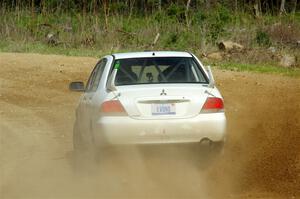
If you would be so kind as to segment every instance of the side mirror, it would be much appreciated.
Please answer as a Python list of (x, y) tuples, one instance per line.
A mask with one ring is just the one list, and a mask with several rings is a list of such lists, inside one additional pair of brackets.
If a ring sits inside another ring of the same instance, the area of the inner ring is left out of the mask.
[(117, 89), (115, 85), (115, 81), (116, 75), (118, 70), (116, 69), (114, 69), (109, 78), (107, 84), (107, 90), (112, 91), (116, 91)]
[(215, 87), (215, 83), (214, 78), (212, 73), (211, 68), (210, 66), (207, 66), (208, 69), (207, 70), (209, 78), (209, 82), (208, 87), (213, 88)]
[(85, 91), (84, 84), (83, 82), (71, 82), (69, 85), (69, 89), (72, 91), (82, 92)]

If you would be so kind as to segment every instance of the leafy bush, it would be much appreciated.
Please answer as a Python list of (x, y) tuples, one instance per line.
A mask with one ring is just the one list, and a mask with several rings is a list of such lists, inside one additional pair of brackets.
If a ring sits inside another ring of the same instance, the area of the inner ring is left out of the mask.
[(206, 33), (207, 38), (206, 39), (208, 43), (210, 43), (215, 44), (219, 38), (225, 34), (226, 33), (225, 28), (226, 26), (232, 22), (232, 15), (229, 10), (225, 7), (219, 4), (216, 7), (213, 11), (198, 10), (193, 16), (192, 23), (193, 25), (200, 26), (201, 30)]
[(232, 16), (229, 10), (226, 8), (220, 5), (219, 5), (215, 11), (210, 14), (208, 24), (209, 22), (209, 28), (208, 41), (214, 44), (218, 40), (220, 36), (224, 35), (225, 31), (225, 27), (232, 21)]
[(275, 43), (279, 45), (283, 45), (287, 46), (288, 45), (292, 46), (296, 45), (296, 43), (300, 38), (300, 25), (291, 20), (287, 20), (281, 23), (276, 23), (271, 25), (267, 28), (267, 32), (271, 40)]
[(256, 33), (256, 38), (255, 38), (258, 45), (261, 46), (270, 46), (271, 44), (270, 38), (268, 34), (265, 32), (261, 30), (258, 30)]
[(119, 2), (119, 1), (111, 5), (110, 9), (112, 13), (117, 13), (122, 14), (126, 13), (127, 6), (126, 6), (125, 2), (121, 2), (123, 1)]
[(203, 25), (203, 23), (207, 20), (208, 16), (207, 15), (204, 11), (200, 10), (198, 10), (194, 15), (192, 22), (194, 24), (199, 25)]
[(172, 3), (168, 8), (166, 11), (166, 15), (171, 18), (176, 19), (180, 22), (186, 21), (185, 20), (185, 7), (182, 6), (177, 4)]
[(166, 41), (166, 45), (164, 46), (170, 46), (175, 45), (178, 41), (179, 37), (180, 36), (176, 33), (173, 32), (169, 34)]

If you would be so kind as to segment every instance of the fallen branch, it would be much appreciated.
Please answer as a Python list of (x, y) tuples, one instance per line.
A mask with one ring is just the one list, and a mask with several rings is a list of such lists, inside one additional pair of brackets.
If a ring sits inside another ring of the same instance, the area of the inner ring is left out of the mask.
[(154, 47), (158, 40), (160, 36), (160, 33), (157, 33), (155, 38), (151, 46), (152, 46), (152, 49)]

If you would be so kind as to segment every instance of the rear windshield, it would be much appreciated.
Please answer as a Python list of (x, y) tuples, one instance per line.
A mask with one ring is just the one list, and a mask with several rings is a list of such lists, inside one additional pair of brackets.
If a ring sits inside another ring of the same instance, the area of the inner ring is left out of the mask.
[(194, 59), (190, 57), (156, 57), (152, 58), (137, 58), (123, 59), (115, 60), (114, 64), (114, 68), (118, 69), (116, 77), (115, 85), (119, 86), (120, 85), (146, 84), (169, 83), (207, 83), (206, 77), (201, 69)]

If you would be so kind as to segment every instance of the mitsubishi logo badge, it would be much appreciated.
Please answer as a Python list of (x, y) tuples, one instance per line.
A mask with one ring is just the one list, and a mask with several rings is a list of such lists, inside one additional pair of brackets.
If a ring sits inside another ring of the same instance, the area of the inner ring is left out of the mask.
[(162, 96), (163, 95), (167, 95), (167, 92), (166, 94), (164, 88), (160, 94)]

